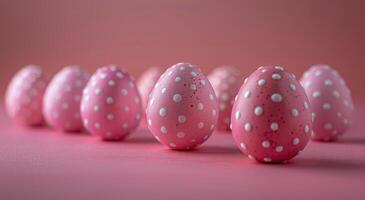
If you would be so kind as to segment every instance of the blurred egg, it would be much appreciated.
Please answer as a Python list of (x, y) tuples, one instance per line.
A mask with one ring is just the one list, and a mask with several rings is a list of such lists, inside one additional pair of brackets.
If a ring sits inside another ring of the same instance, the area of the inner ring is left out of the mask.
[(56, 129), (66, 131), (81, 131), (83, 128), (82, 121), (80, 115), (80, 102), (83, 90), (88, 80), (89, 76), (88, 74), (81, 70), (79, 66), (66, 66), (60, 71), (56, 74), (49, 84), (47, 88), (44, 96), (43, 105), (43, 112), (46, 122), (51, 126)]
[(105, 140), (122, 140), (134, 130), (138, 125), (141, 119), (142, 109), (141, 100), (133, 79), (125, 69), (120, 70), (117, 66), (111, 65), (100, 68), (93, 74), (83, 92), (81, 103), (81, 114), (85, 128), (91, 133), (99, 136)]
[(217, 130), (230, 130), (230, 120), (234, 99), (238, 92), (242, 84), (240, 73), (236, 68), (229, 66), (223, 66), (215, 69), (207, 76), (212, 85), (216, 95), (218, 99), (219, 115), (217, 126)]
[(232, 122), (232, 132), (234, 139), (240, 150), (250, 158), (262, 162), (279, 162), (286, 161), (297, 155), (299, 151), (303, 150), (307, 144), (310, 137), (312, 127), (311, 112), (307, 98), (304, 90), (292, 74), (279, 66), (273, 67), (261, 67), (252, 73), (241, 88), (234, 104), (231, 118)]
[(165, 71), (156, 84), (150, 96), (146, 112), (148, 123), (148, 128), (158, 141), (172, 149), (180, 150), (183, 149), (191, 149), (201, 144), (209, 138), (215, 127), (218, 117), (218, 110), (217, 101), (212, 87), (210, 83), (200, 70), (193, 65), (188, 63), (178, 63)]
[(305, 89), (311, 105), (313, 114), (313, 132), (312, 139), (320, 141), (334, 141), (348, 129), (352, 121), (352, 115), (354, 108), (350, 91), (345, 82), (338, 72), (327, 65), (319, 64), (311, 67), (306, 71), (301, 79), (301, 83)]
[(15, 121), (20, 124), (25, 125), (39, 125), (43, 123), (42, 106), (44, 92), (48, 82), (46, 75), (40, 67), (35, 65), (28, 65), (23, 68), (15, 74), (8, 86), (6, 93), (5, 98), (6, 109), (9, 116)]
[(146, 125), (145, 110), (146, 110), (149, 96), (156, 83), (160, 77), (160, 76), (163, 72), (162, 68), (156, 67), (152, 67), (143, 72), (137, 83), (137, 87), (139, 91), (142, 101), (143, 112), (142, 116), (142, 120), (141, 124)]

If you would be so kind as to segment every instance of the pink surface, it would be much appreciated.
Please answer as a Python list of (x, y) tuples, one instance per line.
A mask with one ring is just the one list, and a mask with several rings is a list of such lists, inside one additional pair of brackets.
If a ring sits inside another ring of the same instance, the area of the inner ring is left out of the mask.
[(363, 126), (365, 107), (355, 110), (354, 127), (337, 143), (321, 143), (311, 142), (303, 152), (287, 164), (259, 164), (250, 160), (244, 156), (233, 143), (233, 138), (228, 134), (215, 133), (209, 140), (196, 150), (188, 152), (169, 150), (162, 146), (150, 135), (143, 130), (139, 130), (124, 142), (101, 142), (99, 138), (84, 134), (65, 134), (45, 128), (28, 129), (14, 126), (5, 115), (3, 111), (0, 112), (0, 199), (98, 199), (102, 198), (117, 199), (264, 199), (349, 199), (353, 200), (365, 198), (365, 135)]

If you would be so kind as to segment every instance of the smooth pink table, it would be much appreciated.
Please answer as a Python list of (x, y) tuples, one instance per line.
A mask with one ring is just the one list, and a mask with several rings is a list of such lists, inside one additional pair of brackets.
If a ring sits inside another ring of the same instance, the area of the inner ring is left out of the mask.
[(311, 142), (303, 152), (287, 164), (259, 164), (246, 158), (234, 144), (232, 138), (229, 133), (216, 133), (203, 145), (199, 149), (192, 151), (175, 151), (169, 150), (160, 145), (146, 130), (140, 129), (124, 142), (103, 142), (96, 138), (86, 134), (67, 134), (54, 131), (48, 128), (38, 128), (30, 129), (14, 126), (1, 109), (0, 113), (0, 200), (25, 199), (47, 200), (64, 199), (123, 199), (127, 200), (138, 199), (168, 199), (172, 200), (207, 199), (241, 199), (288, 199), (292, 200), (307, 199), (344, 199), (348, 200), (365, 199), (365, 115), (365, 107), (357, 107), (353, 128), (338, 143), (323, 143)]

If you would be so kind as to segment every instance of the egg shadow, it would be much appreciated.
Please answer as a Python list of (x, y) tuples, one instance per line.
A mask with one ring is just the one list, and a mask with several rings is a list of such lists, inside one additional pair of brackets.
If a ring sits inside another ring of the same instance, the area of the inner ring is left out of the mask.
[(336, 142), (340, 144), (345, 144), (360, 145), (365, 145), (365, 138), (358, 138), (355, 137), (351, 138), (341, 138)]
[(346, 160), (335, 159), (323, 158), (297, 158), (290, 161), (287, 164), (283, 165), (289, 168), (290, 168), (298, 170), (305, 170), (318, 171), (328, 173), (338, 173), (365, 174), (365, 160), (360, 161)]
[(196, 154), (213, 155), (237, 155), (242, 156), (242, 154), (238, 148), (234, 146), (224, 146), (206, 145), (208, 146), (203, 146), (193, 149), (189, 151), (182, 151), (185, 152), (191, 152), (192, 154)]

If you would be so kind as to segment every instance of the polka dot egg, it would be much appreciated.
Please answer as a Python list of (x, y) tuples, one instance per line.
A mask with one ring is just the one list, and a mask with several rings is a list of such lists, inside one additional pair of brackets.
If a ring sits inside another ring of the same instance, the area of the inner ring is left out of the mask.
[(88, 80), (89, 75), (81, 70), (79, 66), (67, 66), (57, 73), (54, 77), (49, 84), (47, 88), (44, 96), (43, 107), (43, 111), (46, 122), (51, 126), (56, 129), (66, 131), (81, 131), (83, 128), (82, 121), (80, 115), (80, 104), (82, 92)]
[(92, 76), (88, 82), (83, 92), (81, 103), (81, 114), (85, 128), (91, 133), (99, 136), (105, 140), (122, 140), (132, 132), (138, 125), (141, 119), (142, 108), (141, 104), (141, 100), (133, 79), (125, 69), (121, 70), (116, 66), (112, 65), (98, 69)]
[(261, 162), (282, 162), (290, 159), (297, 155), (299, 151), (303, 150), (307, 144), (310, 137), (312, 127), (311, 114), (308, 99), (303, 88), (293, 75), (280, 66), (269, 67), (261, 67), (251, 74), (240, 89), (233, 107), (231, 118), (232, 133), (235, 141), (239, 148), (244, 153), (251, 159)]
[[(142, 102), (142, 106), (144, 110), (147, 108), (148, 99), (150, 94), (163, 71), (161, 68), (157, 67), (151, 67), (142, 74), (137, 83), (137, 86), (141, 96)], [(145, 116), (145, 112), (143, 112), (143, 125), (147, 124), (146, 123)]]
[(39, 66), (33, 65), (28, 65), (15, 74), (10, 83), (7, 89), (5, 97), (5, 105), (7, 112), (12, 119), (16, 122), (23, 125), (39, 125), (44, 122), (42, 113), (42, 109), (43, 97), (48, 81), (47, 77), (43, 71)]
[(146, 112), (148, 127), (151, 132), (159, 142), (172, 149), (180, 150), (185, 149), (191, 149), (201, 144), (209, 138), (213, 131), (217, 122), (218, 116), (218, 108), (216, 96), (210, 83), (200, 70), (193, 65), (188, 63), (178, 63), (165, 71), (156, 84), (150, 96)]
[(213, 70), (211, 74), (209, 74), (208, 78), (212, 85), (216, 95), (218, 99), (219, 115), (217, 126), (217, 130), (230, 130), (230, 119), (233, 105), (235, 97), (240, 89), (242, 82), (240, 76), (240, 72), (233, 67), (227, 66), (223, 66), (217, 68)]
[(348, 129), (352, 121), (352, 113), (354, 109), (350, 91), (345, 82), (338, 72), (327, 65), (315, 65), (306, 71), (301, 79), (301, 83), (305, 89), (311, 105), (313, 113), (313, 132), (312, 139), (320, 141), (334, 141)]

